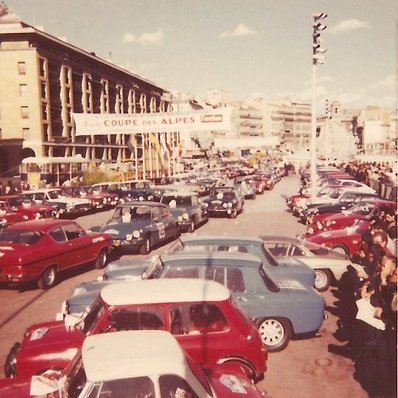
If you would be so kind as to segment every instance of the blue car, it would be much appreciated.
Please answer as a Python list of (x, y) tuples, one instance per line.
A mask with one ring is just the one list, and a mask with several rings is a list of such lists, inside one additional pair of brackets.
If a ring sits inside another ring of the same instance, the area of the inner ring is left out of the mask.
[(187, 252), (181, 251), (162, 255), (158, 258), (162, 265), (157, 267), (157, 275), (153, 277), (164, 278), (197, 278), (217, 281), (229, 288), (236, 303), (249, 316), (254, 320), (260, 332), (263, 343), (271, 353), (285, 348), (292, 337), (313, 335), (317, 333), (323, 322), (325, 305), (324, 298), (313, 288), (302, 284), (294, 279), (277, 282), (268, 272), (266, 268), (258, 257), (245, 253), (237, 253), (214, 251)]
[(299, 260), (291, 258), (284, 258), (277, 261), (267, 248), (264, 241), (259, 237), (224, 235), (191, 235), (179, 238), (170, 250), (172, 251), (203, 250), (210, 250), (234, 252), (249, 253), (254, 255), (260, 258), (264, 268), (272, 277), (278, 281), (289, 280), (296, 280), (307, 286), (315, 287), (315, 271), (306, 264)]

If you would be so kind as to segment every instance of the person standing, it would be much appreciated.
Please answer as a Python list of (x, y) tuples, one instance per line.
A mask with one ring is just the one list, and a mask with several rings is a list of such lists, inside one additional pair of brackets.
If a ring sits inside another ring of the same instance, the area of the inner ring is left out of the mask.
[(12, 181), (10, 180), (9, 180), (5, 189), (5, 194), (8, 195), (14, 195), (16, 192), (16, 190), (14, 186)]

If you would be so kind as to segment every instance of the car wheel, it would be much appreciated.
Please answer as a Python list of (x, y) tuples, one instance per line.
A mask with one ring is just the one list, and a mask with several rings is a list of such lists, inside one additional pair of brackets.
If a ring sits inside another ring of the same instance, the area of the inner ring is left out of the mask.
[(142, 246), (141, 247), (141, 251), (140, 249), (141, 254), (149, 254), (151, 252), (152, 248), (151, 242), (150, 240), (150, 236), (147, 236)]
[(6, 358), (5, 365), (4, 369), (6, 377), (11, 378), (16, 377), (16, 354), (19, 350), (21, 344), (18, 342), (13, 345), (8, 354)]
[(332, 249), (340, 253), (344, 254), (348, 256), (350, 255), (348, 248), (344, 245), (336, 245), (332, 247)]
[(57, 273), (56, 269), (53, 265), (52, 267), (48, 267), (42, 274), (39, 280), (38, 281), (38, 287), (42, 289), (48, 289), (54, 286), (56, 282)]
[(291, 337), (291, 329), (290, 324), (287, 319), (279, 318), (262, 318), (256, 322), (263, 343), (267, 348), (269, 352), (275, 352), (283, 350), (287, 346), (289, 341)]
[(235, 218), (237, 217), (237, 213), (238, 213), (236, 208), (233, 208), (231, 214), (230, 213), (230, 218)]
[(191, 223), (188, 228), (188, 231), (189, 233), (193, 233), (195, 230), (195, 219), (192, 219)]
[(105, 267), (108, 259), (107, 252), (105, 249), (102, 249), (98, 255), (95, 261), (95, 263), (94, 265), (96, 269), (101, 269)]
[(319, 269), (315, 269), (315, 288), (320, 292), (326, 291), (329, 287), (331, 283), (332, 277), (332, 276), (329, 270)]

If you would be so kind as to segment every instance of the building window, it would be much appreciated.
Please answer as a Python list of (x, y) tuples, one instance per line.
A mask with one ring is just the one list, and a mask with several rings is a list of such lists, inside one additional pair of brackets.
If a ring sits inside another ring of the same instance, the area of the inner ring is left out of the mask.
[(28, 119), (29, 117), (29, 111), (28, 106), (21, 106), (21, 117), (24, 119)]
[(20, 92), (20, 97), (26, 97), (27, 91), (27, 84), (20, 84), (19, 90)]
[(22, 128), (22, 135), (25, 140), (29, 140), (31, 138), (30, 135), (30, 128)]
[(25, 75), (26, 73), (26, 63), (22, 61), (20, 62), (18, 62), (18, 73), (21, 75)]

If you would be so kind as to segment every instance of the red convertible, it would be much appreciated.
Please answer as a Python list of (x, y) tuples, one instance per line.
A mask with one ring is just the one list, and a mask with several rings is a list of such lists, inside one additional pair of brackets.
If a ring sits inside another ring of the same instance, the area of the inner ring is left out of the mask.
[(104, 233), (86, 233), (75, 221), (54, 219), (43, 219), (26, 221), (14, 224), (0, 232), (0, 282), (13, 283), (19, 284), (36, 280), (39, 287), (45, 289), (52, 287), (56, 284), (58, 273), (64, 270), (94, 261), (96, 268), (101, 268), (106, 265), (111, 245), (111, 235)]

